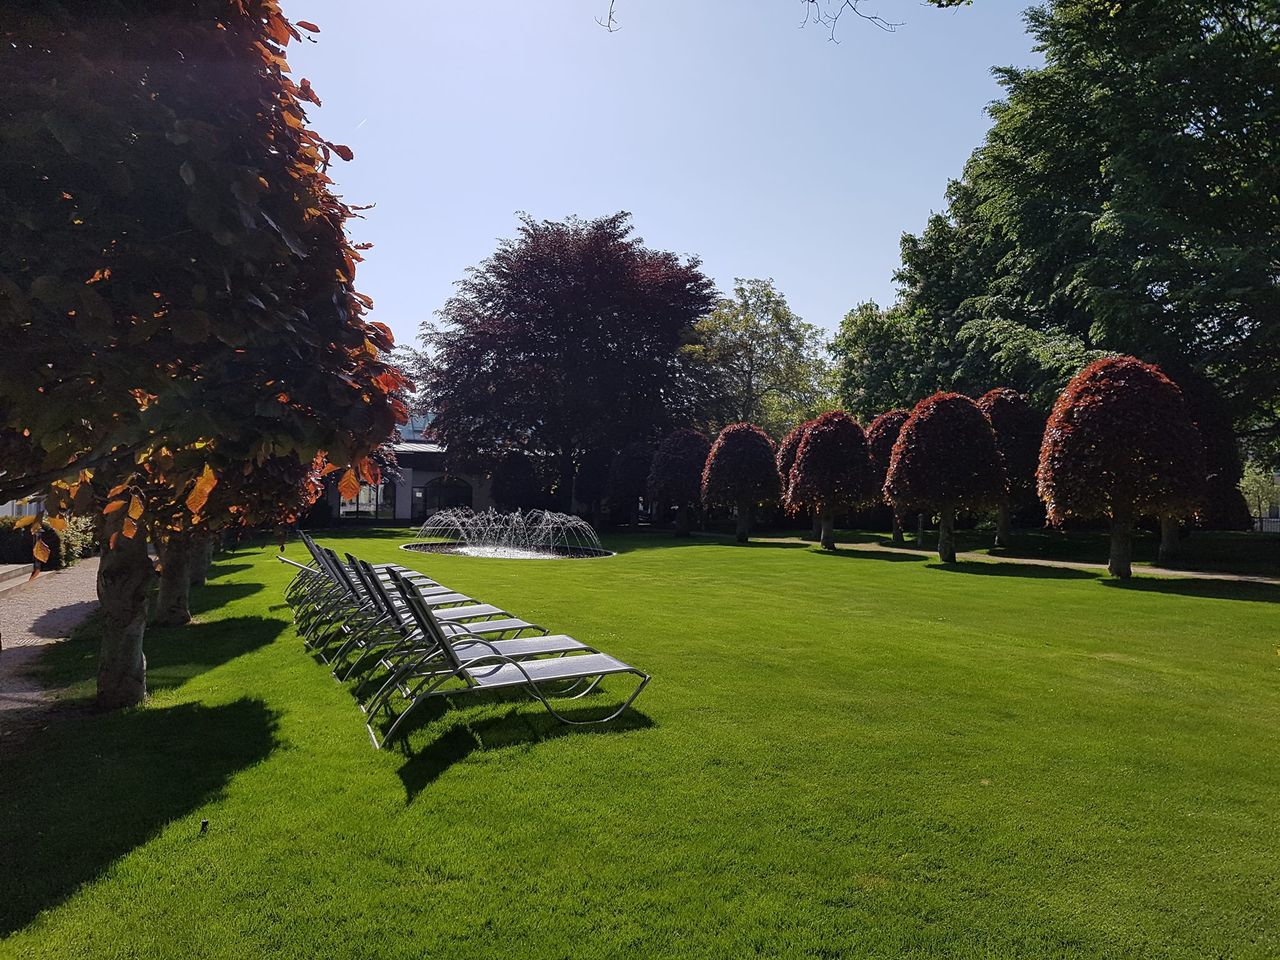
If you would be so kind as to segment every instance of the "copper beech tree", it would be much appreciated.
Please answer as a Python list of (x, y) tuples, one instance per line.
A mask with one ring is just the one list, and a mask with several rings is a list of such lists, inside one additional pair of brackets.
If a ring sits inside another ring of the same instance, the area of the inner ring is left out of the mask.
[(992, 507), (1006, 496), (1006, 478), (990, 423), (972, 399), (956, 393), (937, 393), (919, 402), (903, 425), (895, 443), (883, 492), (894, 506), (903, 509), (929, 509), (939, 515), (938, 553), (942, 562), (955, 563), (954, 521), (958, 511)]
[(834, 515), (837, 509), (859, 507), (876, 498), (878, 492), (874, 483), (874, 475), (864, 431), (854, 419), (842, 411), (830, 411), (812, 420), (799, 445), (794, 463), (786, 480), (785, 506), (792, 511), (808, 508), (816, 512), (820, 519), (820, 544), (824, 549), (835, 550)]
[(729, 425), (722, 429), (711, 448), (702, 474), (701, 487), (702, 501), (709, 506), (724, 506), (736, 509), (736, 540), (742, 544), (748, 541), (753, 512), (758, 507), (778, 502), (782, 493), (774, 443), (762, 429), (752, 424), (740, 423)]
[[(878, 415), (867, 428), (866, 435), (874, 475), (877, 494), (886, 503), (890, 503), (883, 495), (883, 486), (889, 470), (893, 447), (902, 427), (910, 416), (910, 411), (903, 409), (893, 409)], [(904, 543), (903, 526), (903, 510), (889, 504), (892, 514), (892, 543), (899, 544)]]
[(1009, 388), (997, 388), (989, 391), (977, 400), (978, 406), (991, 422), (1008, 481), (1008, 495), (997, 504), (996, 546), (1008, 546), (1012, 511), (1036, 502), (1036, 474), (1045, 425), (1043, 417), (1033, 409), (1025, 396)]
[(621, 514), (627, 523), (636, 526), (639, 521), (640, 501), (647, 493), (649, 476), (655, 452), (654, 445), (646, 441), (636, 441), (626, 445), (611, 461), (607, 483), (607, 495), (611, 512), (616, 516)]
[[(785, 487), (802, 440), (806, 431), (813, 421), (807, 420), (789, 431), (778, 446), (775, 457), (780, 478), (784, 488), (783, 493), (785, 497)], [(817, 512), (813, 511), (811, 516), (812, 522), (812, 538), (817, 541), (821, 534), (821, 521)]]
[(1102, 358), (1084, 368), (1070, 382), (1055, 403), (1046, 428), (1040, 454), (1038, 489), (1051, 522), (1058, 525), (1072, 517), (1107, 517), (1111, 520), (1110, 573), (1117, 578), (1131, 577), (1132, 539), (1134, 523), (1143, 516), (1159, 518), (1162, 526), (1162, 559), (1168, 558), (1168, 540), (1176, 540), (1178, 518), (1193, 515), (1201, 499), (1205, 474), (1202, 443), (1181, 390), (1158, 367), (1128, 356)]
[(0, 255), (0, 450), (5, 451), (0, 500), (47, 491), (48, 522), (56, 527), (64, 510), (103, 511), (106, 525), (98, 588), (104, 614), (98, 702), (106, 707), (134, 704), (145, 695), (144, 598), (154, 573), (147, 555), (148, 537), (164, 542), (207, 521), (211, 493), (227, 472), (282, 456), (309, 464), (321, 450), (341, 469), (346, 492), (375, 476), (367, 457), (403, 417), (402, 376), (384, 361), (392, 342), (389, 330), (362, 317), (370, 302), (352, 286), (360, 252), (345, 239), (345, 222), (354, 212), (334, 195), (326, 169), (334, 156), (350, 158), (347, 147), (329, 143), (307, 128), (304, 102), (319, 103), (308, 83), (290, 78), (284, 48), (301, 37), (272, 0), (122, 0), (107, 10), (87, 0), (30, 3), (5, 14), (6, 69), (0, 77), (0, 137), (5, 144), (5, 174), (0, 180), (0, 216), (7, 228)]
[(660, 442), (654, 453), (647, 483), (649, 496), (656, 504), (674, 507), (676, 511), (675, 535), (679, 537), (689, 536), (690, 527), (690, 512), (700, 499), (701, 476), (710, 450), (710, 441), (700, 432), (690, 428), (677, 428)]

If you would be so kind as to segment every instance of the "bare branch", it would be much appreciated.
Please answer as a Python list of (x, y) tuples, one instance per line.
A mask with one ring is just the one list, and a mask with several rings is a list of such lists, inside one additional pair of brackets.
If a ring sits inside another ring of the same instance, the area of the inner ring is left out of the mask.
[(840, 42), (836, 36), (836, 29), (841, 16), (848, 12), (887, 32), (893, 32), (904, 23), (888, 20), (881, 16), (863, 11), (859, 6), (864, 0), (800, 0), (805, 6), (805, 17), (800, 26), (806, 26), (811, 20), (829, 28), (829, 41), (836, 43)]
[(616, 0), (610, 0), (606, 19), (596, 18), (597, 23), (611, 33), (615, 32), (619, 29), (619, 25), (616, 19), (615, 12)]

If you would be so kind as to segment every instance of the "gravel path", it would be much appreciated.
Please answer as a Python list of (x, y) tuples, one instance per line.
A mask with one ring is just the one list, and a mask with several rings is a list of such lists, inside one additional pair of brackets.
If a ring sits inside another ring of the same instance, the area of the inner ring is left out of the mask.
[(96, 585), (98, 557), (83, 559), (67, 570), (48, 573), (0, 592), (0, 745), (21, 731), (43, 725), (52, 698), (27, 674), (46, 646), (68, 636), (72, 630), (97, 608)]

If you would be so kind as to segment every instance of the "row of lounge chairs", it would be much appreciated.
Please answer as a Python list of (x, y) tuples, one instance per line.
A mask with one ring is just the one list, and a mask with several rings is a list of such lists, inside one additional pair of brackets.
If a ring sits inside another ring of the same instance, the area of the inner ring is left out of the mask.
[[(306, 565), (278, 556), (297, 571), (284, 593), (306, 647), (329, 664), (338, 681), (359, 680), (357, 695), (372, 742), (379, 749), (407, 730), (405, 723), (418, 705), (430, 699), (498, 690), (525, 689), (559, 720), (568, 724), (605, 723), (617, 717), (632, 704), (651, 678), (645, 673), (566, 635), (550, 635), (545, 628), (452, 589), (418, 572), (396, 564), (371, 564), (346, 553), (343, 559), (302, 532), (301, 538), (312, 558)], [(628, 673), (640, 679), (623, 704), (602, 717), (584, 720), (563, 715), (550, 699), (578, 699), (594, 691), (605, 676)], [(381, 737), (374, 725), (389, 718), (390, 723)]]

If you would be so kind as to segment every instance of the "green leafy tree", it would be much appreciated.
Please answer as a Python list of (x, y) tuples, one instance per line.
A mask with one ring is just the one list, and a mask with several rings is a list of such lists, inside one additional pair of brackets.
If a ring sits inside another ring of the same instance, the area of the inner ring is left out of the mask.
[(714, 427), (737, 422), (757, 423), (773, 437), (780, 438), (790, 426), (834, 406), (830, 369), (820, 329), (796, 316), (770, 280), (736, 280), (733, 296), (720, 299), (709, 314), (695, 325), (694, 339), (684, 351), (703, 372), (700, 378), (709, 390), (704, 413)]
[(1246, 464), (1239, 488), (1253, 517), (1266, 517), (1273, 505), (1280, 501), (1280, 486), (1277, 485), (1274, 471), (1264, 468), (1255, 462), (1250, 461)]

